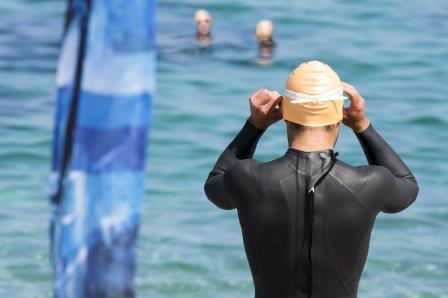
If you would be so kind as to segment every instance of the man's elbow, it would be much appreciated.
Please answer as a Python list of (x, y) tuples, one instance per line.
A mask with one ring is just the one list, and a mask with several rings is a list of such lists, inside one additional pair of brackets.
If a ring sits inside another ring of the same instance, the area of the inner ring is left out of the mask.
[(219, 208), (225, 210), (231, 210), (236, 208), (236, 206), (230, 202), (221, 198), (217, 193), (216, 195), (216, 190), (209, 178), (204, 185), (204, 192), (209, 201)]
[(382, 210), (383, 212), (388, 213), (397, 213), (402, 211), (412, 205), (416, 200), (418, 195), (419, 189), (417, 183), (412, 182), (414, 183), (408, 183), (405, 188), (402, 188), (402, 193), (399, 199), (391, 204), (387, 204)]
[(407, 181), (408, 193), (410, 201), (411, 202), (407, 205), (410, 205), (416, 201), (419, 191), (419, 187), (416, 179), (414, 175), (410, 172), (407, 173), (407, 174), (400, 178), (406, 181)]
[(419, 189), (418, 185), (415, 183), (414, 183), (410, 186), (409, 187), (409, 191), (407, 197), (408, 197), (408, 201), (402, 206), (396, 210), (389, 212), (387, 213), (394, 213), (399, 212), (411, 206), (416, 200), (418, 195)]
[(411, 192), (411, 200), (412, 200), (411, 204), (417, 199), (419, 191), (419, 187), (417, 183), (415, 182), (414, 186)]

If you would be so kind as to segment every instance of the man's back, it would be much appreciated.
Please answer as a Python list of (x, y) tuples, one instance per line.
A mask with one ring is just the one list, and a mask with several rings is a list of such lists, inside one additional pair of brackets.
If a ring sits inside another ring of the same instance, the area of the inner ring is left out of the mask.
[[(209, 200), (222, 209), (237, 209), (245, 247), (254, 282), (256, 298), (297, 298), (301, 297), (342, 298), (353, 298), (357, 296), (358, 285), (368, 252), (371, 232), (376, 216), (380, 211), (392, 213), (402, 210), (411, 204), (416, 198), (418, 191), (416, 180), (409, 169), (395, 152), (375, 130), (365, 115), (365, 101), (353, 86), (340, 81), (338, 76), (329, 66), (317, 61), (312, 61), (298, 66), (288, 77), (284, 98), (278, 92), (262, 89), (253, 94), (250, 99), (251, 116), (242, 129), (220, 156), (205, 183), (205, 192)], [(258, 142), (264, 131), (282, 117), (286, 122), (289, 149), (283, 157), (264, 163), (252, 159)], [(340, 121), (353, 130), (364, 152), (369, 166), (354, 167), (337, 160), (333, 149), (337, 141)], [(344, 107), (342, 89), (350, 97), (350, 106)]]
[(257, 298), (308, 297), (356, 297), (358, 284), (367, 256), (371, 231), (378, 211), (393, 212), (400, 211), (412, 203), (416, 196), (418, 188), (410, 171), (371, 126), (358, 137), (370, 162), (377, 165), (354, 167), (337, 160), (332, 150), (309, 152), (289, 149), (283, 157), (264, 163), (251, 159), (261, 132), (248, 121), (244, 128), (221, 156), (206, 183), (205, 190), (210, 200), (220, 207), (226, 209), (237, 208), (246, 252), (252, 273)]

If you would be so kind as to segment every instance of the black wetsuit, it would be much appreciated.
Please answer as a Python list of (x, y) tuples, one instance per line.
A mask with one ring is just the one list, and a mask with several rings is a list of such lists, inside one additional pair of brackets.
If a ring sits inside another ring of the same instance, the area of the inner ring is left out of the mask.
[(371, 231), (377, 214), (381, 211), (390, 213), (401, 211), (414, 201), (419, 190), (414, 176), (393, 150), (371, 126), (362, 133), (356, 134), (370, 165), (354, 167), (338, 160), (332, 150), (305, 152), (290, 148), (282, 158), (267, 162), (260, 162), (252, 159), (257, 143), (263, 132), (247, 120), (244, 127), (219, 158), (205, 185), (206, 196), (221, 209), (237, 209), (245, 247), (255, 287), (255, 298), (276, 298), (309, 297), (348, 298), (357, 296), (358, 285), (368, 252)]

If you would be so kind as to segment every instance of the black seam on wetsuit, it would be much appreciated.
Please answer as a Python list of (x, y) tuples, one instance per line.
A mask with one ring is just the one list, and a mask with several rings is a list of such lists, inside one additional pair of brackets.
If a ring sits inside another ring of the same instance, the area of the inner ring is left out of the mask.
[(297, 173), (294, 172), (292, 173), (279, 181), (281, 185), (285, 180), (286, 180), (295, 174)]
[[(239, 218), (240, 224), (245, 223), (245, 224), (240, 226), (242, 226), (242, 232), (244, 228), (246, 231), (246, 235), (253, 239), (255, 244), (256, 243), (256, 239), (252, 231), (253, 230), (249, 222), (245, 221), (243, 216), (238, 216)], [(264, 263), (259, 261), (259, 256), (258, 252), (255, 256), (256, 260), (255, 264), (252, 264), (252, 266), (255, 266), (253, 276), (257, 277), (257, 278), (253, 280), (254, 285), (255, 283), (258, 278), (256, 273), (259, 272), (259, 269), (262, 265)], [(257, 281), (257, 286), (262, 288), (262, 291), (264, 291), (262, 287), (264, 286), (261, 283)], [(255, 287), (255, 290), (257, 290), (257, 287)], [(238, 210), (239, 214), (240, 210)], [(249, 264), (248, 260), (247, 261)]]
[[(366, 208), (367, 208), (370, 214), (374, 217), (377, 215), (375, 213), (366, 203), (359, 199), (358, 195), (361, 194), (364, 188), (367, 183), (368, 178), (370, 175), (371, 171), (371, 167), (369, 167), (368, 166), (367, 171), (364, 177), (364, 180), (361, 187), (359, 189), (357, 193), (356, 195), (355, 193), (355, 198)], [(345, 187), (348, 189), (349, 189), (347, 186)]]
[[(356, 276), (356, 279), (358, 279), (360, 274), (362, 273), (362, 268), (360, 268), (361, 256), (362, 256), (365, 249), (361, 249), (358, 251), (357, 260), (355, 265), (356, 271), (357, 274), (358, 272), (358, 276)], [(366, 233), (362, 241), (362, 248), (363, 248), (367, 245), (368, 245), (370, 238), (370, 233)]]
[[(258, 196), (263, 197), (266, 192), (266, 190), (259, 185), (255, 179), (253, 179), (252, 172), (252, 168), (254, 165), (255, 164), (251, 163), (249, 165), (249, 171), (248, 171), (250, 182), (255, 186)], [(255, 161), (257, 160), (252, 160)], [(259, 162), (258, 160), (257, 162)], [(256, 165), (258, 165), (257, 163)]]
[[(337, 276), (344, 286), (348, 292), (354, 295), (354, 294), (344, 279), (341, 275), (334, 261), (334, 259), (330, 249), (329, 248), (328, 239), (327, 234), (328, 236), (326, 221), (324, 224), (324, 233), (325, 245), (332, 265)], [(375, 216), (367, 205), (361, 200), (358, 197), (351, 189), (342, 182), (335, 176), (333, 171), (328, 175), (352, 194), (352, 195), (360, 204), (363, 207), (367, 210), (374, 220)], [(356, 256), (357, 261), (355, 266), (357, 271), (355, 272), (359, 273), (359, 260), (361, 256), (362, 250), (358, 252), (357, 258)], [(366, 234), (362, 241), (366, 241), (366, 237), (370, 239), (370, 234)], [(364, 181), (363, 186), (364, 186), (366, 181)], [(361, 187), (360, 191), (363, 188)]]
[[(353, 292), (347, 284), (345, 280), (341, 275), (334, 261), (334, 259), (330, 249), (329, 248), (327, 233), (327, 229), (326, 220), (324, 223), (324, 234), (325, 244), (331, 263), (336, 274), (336, 275), (342, 283), (343, 285), (349, 293), (353, 296)], [(371, 212), (369, 208), (360, 200), (358, 198), (352, 190), (347, 186), (340, 181), (333, 175), (335, 173), (331, 170), (328, 176), (335, 178), (336, 182), (337, 182), (350, 192), (363, 207), (366, 208), (369, 213), (373, 217), (374, 217)], [(335, 164), (334, 168), (336, 166), (336, 162)], [(364, 186), (365, 182), (365, 180), (363, 184)], [(359, 259), (359, 254), (357, 258)]]
[[(256, 182), (253, 178), (252, 171), (252, 162), (249, 162), (247, 169), (248, 167), (247, 175), (248, 183), (254, 185), (257, 193), (259, 195), (260, 192), (258, 186)], [(234, 200), (236, 205), (238, 209), (240, 209), (244, 211), (248, 204), (247, 203), (243, 204), (239, 202), (238, 198), (235, 197)], [(238, 161), (241, 162), (242, 160)]]
[[(253, 163), (249, 163), (248, 168), (247, 178), (249, 179), (249, 183), (255, 186), (256, 193), (259, 199), (263, 197), (264, 193), (262, 191), (259, 187), (257, 182), (253, 179), (252, 172), (252, 167)], [(258, 272), (263, 271), (263, 265), (265, 263), (259, 260), (263, 260), (263, 255), (260, 251), (255, 254), (257, 270)], [(257, 243), (257, 238), (253, 232), (252, 233), (253, 229), (248, 221), (247, 223), (246, 221), (247, 230), (251, 238), (254, 239), (254, 242)], [(261, 282), (257, 282), (258, 288), (262, 293), (266, 291), (263, 284)], [(238, 209), (238, 210), (243, 212), (244, 213), (245, 208), (243, 206), (247, 204), (239, 204)]]
[[(358, 194), (361, 192), (359, 190), (357, 194), (352, 190), (352, 189), (339, 180), (339, 178), (331, 173), (330, 174), (329, 176), (331, 177), (338, 183), (351, 193), (360, 204), (365, 208), (366, 208), (370, 215), (375, 218), (376, 216), (375, 212), (372, 211), (367, 205), (367, 204), (358, 198)], [(366, 180), (363, 182), (363, 186), (365, 185), (367, 180), (368, 180), (366, 175), (364, 178)]]
[[(299, 173), (299, 172), (294, 170), (291, 174), (282, 179), (281, 179), (279, 184), (283, 199), (288, 207), (288, 211), (290, 216), (293, 212), (291, 209), (290, 203), (283, 187), (283, 183), (287, 180), (292, 178), (292, 176), (296, 176), (296, 185), (297, 189), (300, 183), (298, 177)], [(295, 261), (290, 274), (287, 284), (290, 284), (291, 280), (294, 279), (295, 276), (299, 267), (299, 265), (304, 248), (305, 244), (305, 237), (303, 237), (302, 242), (295, 247), (300, 248), (300, 249), (295, 256), (298, 256), (296, 261)], [(294, 229), (295, 232), (298, 233), (297, 229)], [(292, 243), (293, 248), (295, 245)], [(293, 168), (288, 164), (289, 167)], [(292, 251), (295, 252), (294, 248)]]
[(288, 167), (290, 168), (295, 172), (303, 175), (307, 175), (309, 173), (301, 171), (299, 169), (295, 169), (292, 165), (288, 163)]
[(352, 292), (349, 287), (346, 283), (342, 276), (340, 274), (334, 261), (333, 257), (329, 248), (328, 240), (327, 235), (326, 227), (326, 223), (325, 221), (324, 230), (324, 234), (325, 244), (329, 257), (331, 263), (336, 273), (336, 275), (342, 283), (344, 287), (348, 290), (349, 293), (353, 293)]

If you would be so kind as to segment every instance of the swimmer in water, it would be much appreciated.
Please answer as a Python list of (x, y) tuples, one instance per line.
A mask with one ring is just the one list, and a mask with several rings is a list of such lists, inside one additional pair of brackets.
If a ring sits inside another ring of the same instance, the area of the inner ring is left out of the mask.
[(273, 39), (273, 32), (274, 28), (273, 23), (269, 20), (263, 20), (258, 22), (256, 26), (256, 37), (259, 45), (258, 52), (258, 57), (257, 64), (266, 65), (272, 64), (272, 60), (273, 50), (275, 46), (275, 43)]
[(195, 22), (197, 29), (196, 37), (198, 42), (202, 45), (207, 45), (207, 46), (211, 44), (211, 30), (212, 20), (211, 16), (208, 11), (201, 9), (196, 12), (195, 17)]
[[(341, 82), (337, 74), (327, 65), (317, 61), (312, 61), (301, 65), (290, 74), (283, 97), (277, 92), (263, 89), (254, 93), (249, 100), (251, 114), (242, 129), (219, 157), (205, 184), (205, 192), (209, 200), (222, 209), (237, 209), (247, 256), (254, 283), (256, 298), (295, 298), (299, 297), (356, 298), (358, 286), (368, 253), (371, 232), (378, 214), (399, 212), (413, 203), (418, 193), (417, 182), (409, 169), (392, 148), (375, 129), (366, 116), (364, 99), (353, 86)], [(268, 162), (255, 161), (253, 157), (258, 141), (269, 126), (283, 118), (286, 123), (289, 148), (283, 156)], [(369, 165), (353, 166), (339, 160), (334, 150), (339, 133), (341, 122), (352, 130), (363, 149)], [(348, 94), (350, 106), (344, 107), (344, 90)]]

